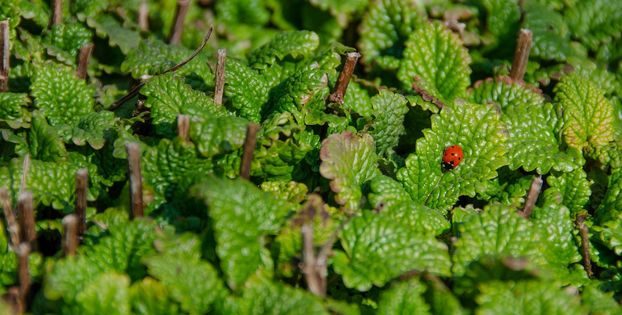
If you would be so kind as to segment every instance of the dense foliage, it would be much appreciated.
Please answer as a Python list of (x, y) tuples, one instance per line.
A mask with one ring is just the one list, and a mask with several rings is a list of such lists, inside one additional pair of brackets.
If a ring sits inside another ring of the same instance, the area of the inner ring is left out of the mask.
[[(38, 251), (29, 255), (31, 285), (27, 313), (51, 314), (621, 314), (622, 291), (622, 1), (536, 0), (411, 1), (407, 0), (235, 0), (190, 2), (179, 44), (168, 44), (176, 17), (176, 0), (64, 1), (61, 23), (51, 25), (52, 1), (0, 0), (0, 21), (9, 20), (10, 58), (9, 91), (0, 93), (0, 188), (7, 188), (13, 206), (24, 189), (34, 194)], [(76, 170), (88, 169), (87, 228), (75, 257), (62, 252), (63, 217), (76, 211)], [(0, 222), (0, 295), (19, 284), (17, 250), (4, 217)], [(140, 144), (145, 218), (131, 218), (126, 143)], [(524, 79), (509, 78), (518, 32), (522, 27), (533, 31), (533, 43)], [(341, 103), (330, 101), (347, 53), (358, 51), (362, 55)], [(248, 180), (239, 177), (247, 126), (260, 124)], [(216, 52), (223, 47), (227, 51), (223, 105), (214, 100)], [(465, 157), (455, 169), (442, 166), (444, 149), (459, 144)], [(77, 76), (79, 49), (93, 42), (86, 80)], [(205, 48), (187, 64), (168, 72), (200, 46), (211, 25), (215, 29)], [(190, 117), (187, 137), (178, 135), (178, 116)], [(148, 25), (139, 22), (140, 8), (148, 8)], [(137, 86), (140, 92), (123, 102), (116, 102)], [(9, 311), (9, 304), (0, 301), (0, 313)]]

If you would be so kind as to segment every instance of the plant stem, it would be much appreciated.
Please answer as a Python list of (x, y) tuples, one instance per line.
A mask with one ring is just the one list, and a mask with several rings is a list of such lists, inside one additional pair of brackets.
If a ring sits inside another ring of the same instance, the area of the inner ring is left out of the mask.
[(79, 51), (77, 63), (77, 69), (76, 73), (79, 79), (86, 79), (87, 76), (88, 64), (94, 45), (93, 46), (92, 42), (81, 47)]
[[(314, 216), (322, 211), (322, 200), (320, 196), (316, 194), (311, 194), (308, 198), (307, 204), (303, 212), (304, 221), (301, 228), (303, 247), (303, 263), (302, 268), (309, 291), (318, 296), (323, 297), (326, 295), (326, 283), (327, 267), (326, 262), (328, 253), (323, 253), (324, 247), (317, 257), (315, 253), (313, 229)], [(332, 249), (332, 241), (330, 246)]]
[(346, 61), (338, 78), (337, 84), (335, 89), (333, 93), (329, 95), (329, 101), (333, 103), (343, 104), (344, 100), (344, 96), (346, 92), (349, 82), (354, 70), (360, 56), (361, 55), (357, 52), (346, 53)]
[(422, 80), (417, 76), (416, 76), (412, 85), (413, 90), (420, 95), (421, 95), (422, 99), (427, 102), (430, 102), (436, 106), (440, 109), (443, 109), (445, 106), (444, 102), (443, 102), (439, 99), (431, 94), (419, 85), (419, 81)]
[(225, 73), (226, 53), (226, 49), (219, 49), (217, 53), (217, 57), (216, 76), (215, 86), (214, 101), (216, 105), (222, 105), (223, 99), (225, 79)]
[(18, 205), (18, 217), (20, 225), (20, 230), (21, 234), (20, 239), (22, 243), (26, 243), (30, 246), (29, 248), (35, 251), (37, 250), (35, 220), (33, 205), (33, 197), (32, 192), (26, 191), (19, 194)]
[(7, 223), (7, 228), (11, 240), (11, 244), (14, 249), (20, 244), (20, 231), (19, 226), (16, 219), (8, 192), (7, 188), (0, 188), (0, 206), (2, 206), (4, 215)]
[(140, 162), (141, 154), (139, 145), (136, 143), (127, 143), (126, 148), (128, 159), (128, 168), (130, 183), (130, 193), (132, 216), (134, 218), (143, 217), (144, 213), (143, 207), (142, 184), (142, 180)]
[(246, 136), (243, 148), (243, 154), (240, 169), (240, 177), (245, 179), (249, 179), (250, 175), (251, 163), (253, 158), (253, 154), (256, 146), (256, 135), (260, 128), (260, 125), (252, 123), (247, 126)]
[(148, 4), (146, 0), (141, 0), (141, 2), (139, 8), (138, 17), (138, 21), (139, 27), (142, 32), (148, 32), (149, 30), (149, 19), (148, 21), (149, 13), (149, 9)]
[(188, 136), (190, 120), (188, 115), (178, 115), (177, 123), (178, 131), (178, 135), (180, 139), (184, 142), (188, 142), (189, 138)]
[(183, 32), (184, 24), (185, 17), (186, 17), (190, 2), (190, 0), (178, 0), (177, 3), (176, 11), (175, 15), (174, 22), (171, 29), (169, 41), (170, 44), (179, 44), (181, 41), (181, 37)]
[(510, 76), (513, 80), (518, 81), (523, 81), (524, 76), (528, 62), (529, 55), (532, 42), (532, 32), (527, 29), (521, 29), (518, 36), (516, 48), (514, 58), (511, 69)]
[(20, 291), (19, 287), (15, 286), (8, 288), (7, 293), (3, 294), (2, 298), (6, 304), (10, 306), (10, 307), (13, 312), (12, 314), (22, 314), (24, 313), (24, 309), (20, 301)]
[(53, 0), (53, 11), (51, 23), (51, 26), (56, 25), (58, 25), (62, 23), (62, 0)]
[(20, 193), (24, 192), (26, 189), (27, 180), (30, 167), (30, 154), (26, 154), (23, 161), (22, 166), (22, 175), (20, 181)]
[(523, 209), (518, 213), (525, 218), (529, 218), (532, 212), (536, 202), (539, 196), (543, 182), (541, 175), (534, 178), (532, 182)]
[(589, 234), (588, 229), (585, 223), (586, 215), (584, 214), (579, 214), (576, 219), (576, 224), (578, 228), (581, 239), (581, 248), (582, 260), (584, 268), (589, 278), (593, 278), (594, 274), (593, 273), (590, 256), (589, 249)]
[(78, 230), (79, 220), (77, 216), (73, 214), (69, 214), (63, 218), (62, 223), (64, 228), (63, 251), (66, 256), (74, 256), (76, 252), (78, 244)]
[(86, 219), (87, 197), (88, 173), (88, 169), (82, 168), (84, 169), (79, 169), (76, 173), (76, 215), (78, 222), (77, 232), (80, 237), (85, 233), (86, 227)]
[(28, 257), (31, 250), (30, 246), (26, 243), (21, 243), (18, 247), (16, 251), (18, 258), (19, 287), (20, 305), (21, 311), (25, 311), (27, 308), (28, 295), (30, 290), (30, 279), (28, 263)]
[(10, 66), (10, 43), (9, 24), (8, 19), (0, 22), (0, 80), (0, 92), (4, 92), (8, 91), (9, 74)]

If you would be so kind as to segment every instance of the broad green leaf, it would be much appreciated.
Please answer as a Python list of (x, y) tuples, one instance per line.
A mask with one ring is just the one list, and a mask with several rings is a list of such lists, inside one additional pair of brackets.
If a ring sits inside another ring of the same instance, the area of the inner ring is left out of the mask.
[(286, 203), (265, 192), (261, 191), (252, 184), (242, 179), (234, 180), (220, 179), (213, 176), (193, 187), (193, 194), (204, 199), (209, 208), (209, 215), (214, 221), (214, 226), (217, 245), (216, 251), (220, 259), (222, 269), (227, 278), (227, 282), (232, 289), (239, 287), (253, 274), (261, 267), (271, 267), (272, 263), (269, 251), (264, 246), (264, 236), (276, 234), (284, 221), (286, 215), (290, 210)]
[(359, 84), (355, 82), (351, 81), (348, 85), (347, 91), (344, 97), (344, 103), (341, 105), (344, 109), (352, 111), (361, 115), (365, 117), (370, 117), (374, 114), (373, 110), (371, 100), (368, 92)]
[(222, 117), (207, 117), (200, 119), (192, 118), (190, 125), (189, 136), (192, 141), (197, 144), (197, 150), (205, 157), (211, 157), (218, 154), (228, 153), (234, 150), (241, 148), (244, 142), (248, 121), (242, 118), (231, 116), (224, 116)]
[(363, 18), (360, 31), (361, 37), (358, 44), (361, 50), (363, 61), (369, 67), (377, 66), (382, 69), (392, 70), (398, 68), (404, 52), (405, 43), (414, 30), (422, 24), (424, 14), (422, 14), (415, 3), (411, 1), (401, 0), (382, 0), (373, 2)]
[(374, 141), (370, 135), (366, 134), (357, 135), (349, 132), (338, 134), (334, 134), (325, 139), (322, 143), (322, 147), (320, 153), (320, 158), (322, 162), (320, 166), (320, 172), (322, 176), (330, 180), (330, 186), (332, 191), (336, 193), (335, 199), (338, 204), (343, 205), (350, 211), (355, 211), (361, 208), (363, 202), (362, 185), (379, 173), (376, 165), (377, 161), (376, 151)]
[[(484, 188), (482, 183), (497, 176), (496, 169), (506, 164), (506, 137), (500, 117), (493, 106), (465, 103), (460, 105), (445, 108), (437, 115), (433, 115), (431, 129), (424, 130), (424, 137), (417, 141), (416, 152), (408, 156), (405, 167), (398, 171), (397, 178), (404, 186), (415, 202), (437, 209), (447, 210), (457, 201), (458, 197), (464, 195), (473, 196)], [(458, 145), (462, 147), (464, 154), (462, 162), (453, 170), (443, 171), (442, 158), (445, 148), (451, 145)]]
[(0, 94), (0, 110), (0, 122), (5, 122), (12, 128), (18, 128), (26, 125), (29, 119), (29, 114), (26, 107), (30, 102), (28, 95), (24, 93), (17, 93), (5, 92)]
[(521, 16), (520, 8), (516, 0), (480, 0), (479, 3), (486, 9), (486, 24), (488, 31), (492, 33), (495, 37), (497, 44), (505, 45), (505, 41), (512, 40), (516, 37)]
[(432, 314), (428, 305), (422, 297), (422, 295), (426, 290), (425, 286), (415, 279), (409, 281), (395, 284), (389, 289), (383, 292), (380, 299), (377, 314)]
[(232, 107), (238, 112), (241, 117), (248, 119), (252, 121), (259, 122), (261, 117), (260, 114), (263, 106), (268, 101), (269, 93), (269, 88), (267, 83), (258, 73), (241, 62), (229, 57), (226, 64), (226, 70), (227, 78), (225, 84), (225, 94), (230, 99)]
[(522, 84), (513, 82), (507, 77), (494, 80), (489, 80), (476, 84), (471, 96), (472, 101), (482, 104), (493, 103), (499, 105), (503, 113), (502, 120), (506, 125), (508, 133), (508, 151), (509, 165), (512, 170), (522, 167), (526, 171), (536, 170), (541, 174), (548, 173), (551, 168), (568, 171), (576, 167), (572, 154), (560, 151), (561, 143), (558, 137), (561, 127), (561, 121), (551, 103), (545, 103), (543, 96), (537, 92), (530, 89)]
[(249, 63), (253, 68), (261, 69), (269, 66), (289, 56), (295, 59), (300, 59), (312, 55), (319, 45), (319, 36), (313, 32), (307, 31), (292, 31), (290, 32), (282, 32), (278, 34), (268, 43), (252, 51), (248, 57)]
[(148, 258), (145, 262), (148, 267), (150, 275), (160, 280), (166, 287), (172, 298), (180, 303), (182, 310), (192, 314), (204, 314), (209, 313), (215, 300), (221, 298), (224, 292), (224, 289), (215, 269), (209, 263), (198, 260), (178, 259), (180, 258), (172, 255), (160, 255)]
[(103, 111), (89, 113), (81, 117), (74, 125), (62, 130), (61, 133), (66, 140), (67, 141), (71, 140), (75, 144), (80, 146), (88, 144), (91, 147), (96, 150), (102, 149), (105, 145), (106, 139), (113, 130), (116, 129), (118, 120), (113, 112), (102, 110)]
[(308, 188), (305, 184), (292, 181), (264, 181), (259, 187), (264, 191), (272, 193), (274, 196), (285, 201), (291, 202), (297, 204), (302, 203), (306, 198), (308, 192)]
[(591, 49), (596, 49), (601, 45), (609, 43), (613, 41), (620, 40), (622, 36), (619, 31), (622, 26), (622, 3), (615, 1), (613, 2), (605, 0), (595, 0), (591, 1), (578, 1), (576, 5), (570, 6), (565, 12), (565, 19), (572, 22), (568, 24), (574, 36)]
[(111, 272), (105, 273), (91, 280), (88, 286), (83, 289), (76, 297), (76, 301), (80, 308), (79, 314), (92, 315), (104, 314), (115, 315), (130, 315), (129, 286), (130, 280), (128, 275)]
[(130, 299), (132, 311), (132, 314), (143, 315), (174, 315), (179, 314), (179, 306), (171, 300), (170, 295), (165, 285), (151, 278), (145, 278), (141, 281), (133, 284), (130, 288)]
[(302, 313), (311, 315), (330, 314), (323, 308), (319, 299), (307, 292), (300, 289), (289, 287), (280, 283), (272, 283), (265, 280), (254, 280), (249, 286), (245, 288), (242, 296), (238, 303), (238, 309), (236, 314), (247, 315), (257, 314), (274, 315), (293, 315)]
[(607, 145), (610, 141), (614, 140), (614, 126), (615, 122), (614, 109), (613, 105), (606, 99), (602, 90), (593, 82), (587, 80), (583, 77), (578, 75), (568, 75), (562, 79), (560, 83), (555, 87), (555, 100), (557, 104), (563, 111), (564, 124), (563, 131), (565, 142), (571, 147), (579, 149), (598, 149)]
[(589, 200), (591, 193), (590, 187), (591, 183), (586, 177), (586, 173), (581, 169), (577, 169), (569, 173), (552, 174), (547, 177), (547, 181), (549, 188), (544, 191), (543, 195), (546, 201), (550, 200), (550, 202), (562, 204), (569, 208), (572, 214), (576, 214), (580, 211), (585, 208)]
[(399, 143), (399, 137), (405, 133), (404, 122), (404, 118), (408, 110), (407, 101), (402, 95), (393, 93), (386, 90), (381, 90), (379, 94), (371, 98), (372, 109), (374, 114), (371, 126), (370, 135), (374, 138), (376, 145), (378, 156), (388, 156), (392, 153), (394, 148)]
[(565, 62), (568, 58), (576, 55), (575, 49), (571, 46), (569, 26), (560, 13), (547, 7), (546, 5), (532, 1), (528, 1), (524, 7), (525, 12), (522, 27), (531, 30), (533, 35), (533, 42), (530, 55), (537, 58)]
[(450, 104), (466, 94), (466, 89), (470, 83), (469, 77), (471, 70), (469, 66), (470, 58), (468, 53), (457, 36), (447, 29), (440, 23), (425, 23), (411, 34), (406, 45), (397, 75), (404, 89), (411, 90), (414, 82), (431, 95), (438, 98), (446, 104)]
[(479, 306), (475, 313), (483, 315), (504, 314), (528, 315), (543, 314), (551, 315), (585, 314), (581, 308), (579, 298), (568, 293), (564, 289), (554, 282), (536, 281), (524, 281), (516, 282), (512, 281), (504, 282), (499, 281), (484, 284), (480, 286), (481, 293), (477, 298), (477, 302)]
[[(19, 276), (18, 257), (9, 245), (8, 232), (9, 231), (5, 230), (4, 219), (0, 223), (0, 291), (5, 288), (19, 284)], [(35, 252), (30, 254), (28, 258), (29, 268), (29, 273), (32, 278), (39, 278), (42, 269), (43, 257), (38, 253)]]
[(47, 32), (43, 41), (47, 48), (48, 52), (52, 55), (56, 56), (59, 60), (72, 65), (76, 63), (75, 59), (78, 54), (79, 49), (86, 44), (92, 42), (92, 32), (81, 24), (79, 23), (62, 23), (64, 24), (53, 25), (48, 34)]
[(141, 39), (139, 32), (134, 30), (131, 30), (122, 26), (115, 18), (110, 15), (104, 14), (100, 14), (98, 15), (87, 17), (87, 24), (91, 27), (95, 29), (97, 35), (102, 38), (108, 38), (109, 42), (111, 46), (118, 46), (123, 53), (127, 54), (132, 50), (139, 46)]
[(268, 22), (270, 15), (262, 0), (232, 0), (230, 1), (222, 1), (216, 4), (216, 14), (219, 18), (220, 22), (228, 26), (232, 27), (237, 24), (246, 24), (256, 26), (261, 26)]
[(601, 203), (598, 207), (595, 213), (596, 224), (603, 224), (608, 221), (619, 220), (620, 214), (622, 214), (622, 169), (613, 170), (608, 180), (608, 185), (606, 193)]
[(141, 90), (141, 94), (146, 96), (145, 106), (151, 109), (151, 116), (156, 132), (159, 134), (171, 137), (176, 133), (176, 126), (177, 116), (181, 114), (187, 115), (194, 118), (207, 118), (227, 116), (227, 111), (221, 106), (217, 106), (210, 97), (203, 93), (193, 89), (184, 82), (183, 79), (171, 74), (169, 75), (156, 76), (145, 85)]
[(590, 309), (590, 314), (609, 315), (618, 314), (622, 312), (622, 307), (617, 302), (613, 296), (613, 292), (608, 292), (606, 293), (598, 289), (596, 285), (592, 283), (589, 285), (584, 286), (582, 292), (581, 296), (582, 300), (582, 304)]
[(27, 140), (27, 149), (33, 159), (50, 162), (65, 159), (67, 156), (67, 152), (65, 146), (56, 129), (52, 127), (50, 127), (45, 118), (39, 115), (34, 115), (31, 124), (31, 128), (28, 133)]
[(354, 218), (345, 226), (340, 235), (340, 240), (343, 250), (336, 250), (333, 259), (333, 266), (336, 272), (341, 275), (346, 286), (361, 291), (368, 291), (373, 285), (382, 286), (392, 279), (408, 271), (415, 270), (426, 271), (443, 275), (448, 274), (451, 264), (447, 250), (447, 246), (429, 235), (425, 235), (412, 229), (409, 224), (395, 219), (391, 216), (382, 212), (377, 214), (367, 211)]
[(51, 63), (36, 65), (36, 74), (31, 88), (32, 94), (35, 100), (35, 106), (40, 109), (43, 114), (52, 126), (56, 126), (64, 124), (71, 125), (79, 120), (81, 116), (85, 115), (93, 111), (94, 101), (93, 102), (94, 91), (85, 81), (78, 78), (70, 67), (69, 68)]

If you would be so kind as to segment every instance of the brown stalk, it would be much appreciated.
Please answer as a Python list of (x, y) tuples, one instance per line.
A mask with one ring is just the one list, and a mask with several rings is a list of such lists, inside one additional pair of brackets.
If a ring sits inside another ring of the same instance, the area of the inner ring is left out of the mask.
[(30, 281), (28, 258), (31, 250), (30, 246), (26, 243), (21, 243), (18, 247), (16, 251), (18, 258), (18, 265), (19, 287), (19, 302), (21, 311), (25, 311), (27, 308), (27, 302), (31, 284)]
[[(171, 72), (173, 72), (184, 66), (191, 61), (203, 50), (207, 43), (213, 31), (213, 27), (210, 27), (200, 46), (187, 58), (182, 61), (181, 62), (157, 75), (162, 75)], [(118, 108), (138, 94), (141, 88), (146, 84), (146, 80), (134, 86), (127, 94), (116, 101), (107, 109), (114, 110)]]
[(8, 91), (9, 74), (10, 66), (10, 43), (9, 24), (8, 19), (0, 22), (0, 80), (0, 92), (4, 92)]
[(148, 4), (146, 0), (141, 0), (141, 2), (139, 8), (138, 17), (138, 21), (139, 27), (142, 32), (148, 32), (149, 30), (149, 19), (148, 21), (149, 13), (149, 9)]
[(84, 169), (79, 169), (76, 173), (76, 209), (75, 213), (78, 221), (77, 232), (79, 236), (84, 235), (86, 228), (86, 219), (87, 197), (88, 175), (88, 170), (83, 168)]
[(71, 214), (64, 217), (62, 221), (63, 226), (64, 230), (63, 241), (63, 251), (66, 256), (75, 256), (78, 245), (78, 230), (79, 220), (77, 216), (73, 214)]
[(510, 76), (513, 80), (518, 81), (523, 81), (524, 75), (526, 71), (530, 50), (532, 43), (532, 32), (527, 29), (521, 29), (518, 36), (516, 48), (514, 58), (511, 69)]
[[(302, 268), (309, 291), (318, 296), (323, 297), (326, 295), (326, 282), (327, 268), (326, 261), (327, 257), (320, 257), (323, 255), (328, 255), (321, 252), (316, 256), (314, 245), (313, 224), (315, 215), (322, 211), (322, 201), (320, 196), (316, 194), (310, 194), (306, 206), (303, 212), (304, 221), (301, 228), (303, 247), (303, 261)], [(330, 246), (332, 249), (332, 241)]]
[(26, 191), (19, 194), (18, 205), (18, 218), (20, 226), (20, 240), (30, 246), (29, 248), (35, 251), (37, 250), (35, 220), (34, 210), (33, 205), (33, 196), (31, 192)]
[(251, 163), (253, 158), (253, 154), (256, 146), (256, 135), (260, 128), (260, 125), (252, 123), (247, 126), (246, 136), (243, 148), (243, 154), (240, 169), (240, 177), (245, 179), (249, 179), (250, 175)]
[(51, 26), (56, 25), (58, 25), (62, 23), (62, 0), (53, 0), (53, 12), (51, 22)]
[(543, 181), (541, 176), (536, 176), (533, 180), (531, 184), (530, 189), (527, 196), (527, 200), (526, 200), (522, 210), (518, 214), (525, 218), (529, 218), (532, 212), (536, 202), (538, 198), (542, 187)]
[(87, 75), (88, 65), (89, 60), (93, 50), (94, 46), (91, 42), (81, 47), (79, 51), (77, 63), (77, 67), (76, 74), (78, 78), (82, 79), (86, 79)]
[(11, 240), (11, 244), (15, 249), (20, 243), (20, 231), (19, 226), (16, 219), (11, 202), (7, 188), (0, 188), (0, 205), (3, 209), (4, 214), (7, 224), (7, 229)]
[(188, 137), (190, 121), (189, 116), (185, 115), (178, 115), (177, 123), (178, 131), (178, 135), (180, 139), (184, 142), (188, 142), (189, 140), (189, 135)]
[(422, 80), (417, 76), (416, 76), (412, 85), (413, 90), (418, 94), (421, 95), (422, 99), (427, 102), (430, 102), (436, 106), (440, 109), (443, 109), (445, 106), (444, 102), (432, 95), (426, 90), (419, 85), (419, 81)]
[(361, 55), (357, 52), (346, 53), (346, 61), (338, 78), (337, 82), (336, 87), (333, 93), (329, 95), (329, 102), (341, 104), (344, 102), (344, 96), (346, 92), (348, 84), (356, 66), (357, 62)]
[(214, 103), (217, 105), (222, 105), (223, 99), (225, 80), (225, 73), (226, 53), (226, 49), (219, 49), (217, 53), (216, 79), (215, 84)]
[(579, 214), (576, 219), (576, 226), (578, 227), (581, 240), (581, 248), (582, 260), (584, 268), (589, 278), (593, 278), (594, 274), (593, 273), (592, 267), (589, 250), (589, 232), (587, 227), (585, 223), (586, 214)]
[(140, 163), (141, 154), (139, 145), (136, 143), (127, 143), (126, 148), (128, 159), (128, 169), (130, 181), (130, 193), (132, 216), (134, 218), (143, 217), (144, 213), (143, 207), (142, 182)]
[(26, 189), (27, 180), (30, 168), (30, 154), (26, 154), (23, 161), (22, 166), (22, 175), (20, 181), (20, 193), (25, 191)]
[(169, 41), (170, 44), (179, 44), (181, 41), (181, 37), (183, 33), (184, 25), (184, 21), (187, 14), (189, 8), (190, 0), (178, 0), (177, 3), (176, 11), (175, 15), (174, 22), (171, 29)]
[(24, 309), (22, 305), (20, 303), (20, 296), (19, 287), (15, 286), (8, 288), (7, 292), (2, 296), (2, 298), (7, 305), (9, 305), (13, 313), (11, 314), (22, 314), (24, 313)]

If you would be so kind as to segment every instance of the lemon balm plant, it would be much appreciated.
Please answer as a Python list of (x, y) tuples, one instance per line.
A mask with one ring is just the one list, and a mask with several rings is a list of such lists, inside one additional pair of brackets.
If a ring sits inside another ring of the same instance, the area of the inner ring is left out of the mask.
[(69, 314), (612, 314), (620, 314), (622, 246), (622, 77), (622, 4), (610, 1), (477, 0), (473, 1), (342, 0), (226, 0), (34, 1), (2, 0), (0, 7), (0, 221), (0, 313)]

